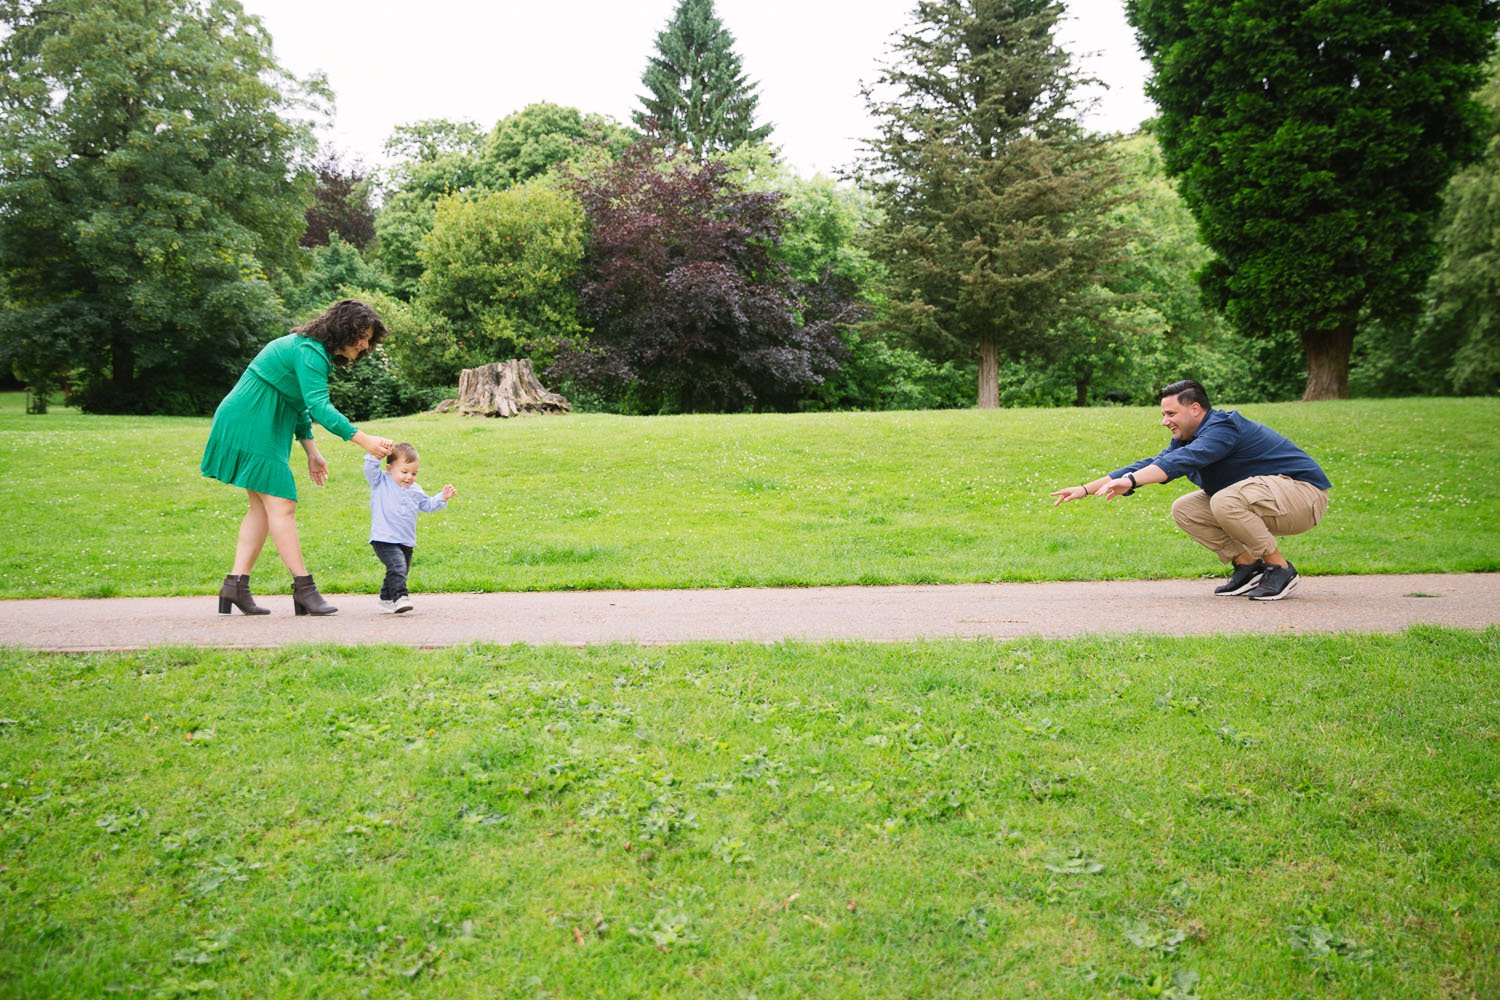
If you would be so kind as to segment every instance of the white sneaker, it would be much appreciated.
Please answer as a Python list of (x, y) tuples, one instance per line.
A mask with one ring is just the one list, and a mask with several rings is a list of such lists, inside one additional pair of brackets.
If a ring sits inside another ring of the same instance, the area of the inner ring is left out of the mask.
[(388, 613), (395, 613), (400, 610), (397, 600), (390, 600), (378, 599), (378, 605), (381, 611)]
[(403, 613), (412, 610), (413, 605), (408, 595), (400, 595), (393, 603), (393, 611), (396, 613)]

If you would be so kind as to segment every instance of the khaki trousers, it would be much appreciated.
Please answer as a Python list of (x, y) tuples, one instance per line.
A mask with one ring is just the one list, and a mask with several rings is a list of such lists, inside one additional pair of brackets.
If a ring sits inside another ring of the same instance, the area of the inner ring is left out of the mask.
[(1250, 477), (1214, 494), (1211, 498), (1201, 490), (1181, 497), (1172, 504), (1172, 515), (1175, 523), (1198, 543), (1216, 553), (1226, 564), (1245, 551), (1257, 558), (1263, 558), (1278, 548), (1277, 537), (1303, 533), (1320, 522), (1328, 506), (1328, 492), (1309, 483), (1278, 475)]

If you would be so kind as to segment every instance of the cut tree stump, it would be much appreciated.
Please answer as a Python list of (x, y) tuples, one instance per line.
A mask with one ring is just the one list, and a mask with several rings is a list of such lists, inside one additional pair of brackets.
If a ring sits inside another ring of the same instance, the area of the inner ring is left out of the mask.
[(571, 412), (571, 404), (563, 397), (544, 388), (537, 378), (529, 359), (513, 359), (460, 371), (459, 398), (444, 401), (436, 409), (437, 413), (456, 411), (467, 416), (508, 417), (529, 413), (542, 414)]

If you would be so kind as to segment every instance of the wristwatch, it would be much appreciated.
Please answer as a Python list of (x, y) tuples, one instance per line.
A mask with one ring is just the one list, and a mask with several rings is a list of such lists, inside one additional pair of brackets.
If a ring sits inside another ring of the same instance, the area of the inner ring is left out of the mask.
[(1140, 488), (1133, 473), (1127, 473), (1126, 476), (1131, 482), (1132, 490)]

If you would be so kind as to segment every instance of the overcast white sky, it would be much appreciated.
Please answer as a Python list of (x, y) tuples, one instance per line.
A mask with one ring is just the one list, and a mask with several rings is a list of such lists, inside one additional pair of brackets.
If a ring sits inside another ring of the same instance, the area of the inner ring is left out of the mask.
[[(640, 76), (678, 0), (479, 0), (366, 0), (357, 6), (306, 0), (241, 0), (271, 33), (278, 62), (300, 77), (322, 70), (336, 93), (337, 119), (323, 140), (370, 167), (383, 163), (381, 148), (395, 125), (429, 118), (470, 119), (486, 130), (501, 118), (534, 102), (547, 101), (607, 115), (627, 125), (643, 90)], [(801, 174), (833, 173), (856, 157), (860, 140), (874, 134), (860, 94), (861, 81), (872, 82), (889, 56), (890, 37), (907, 24), (916, 0), (716, 0), (716, 8), (759, 95), (759, 121), (773, 123), (772, 140)], [(1059, 34), (1079, 67), (1110, 85), (1087, 124), (1096, 129), (1130, 131), (1154, 112), (1142, 90), (1147, 71), (1123, 15), (1123, 0), (1066, 0), (1070, 15)]]

